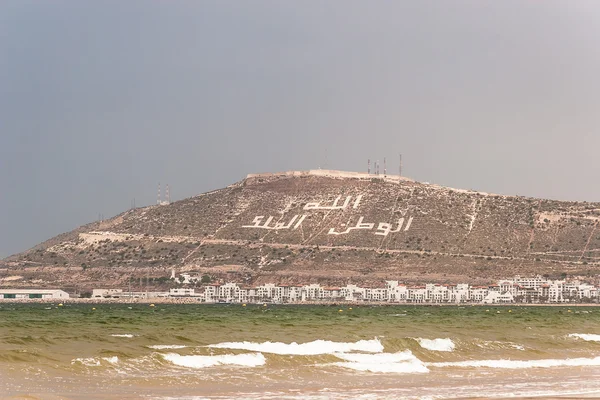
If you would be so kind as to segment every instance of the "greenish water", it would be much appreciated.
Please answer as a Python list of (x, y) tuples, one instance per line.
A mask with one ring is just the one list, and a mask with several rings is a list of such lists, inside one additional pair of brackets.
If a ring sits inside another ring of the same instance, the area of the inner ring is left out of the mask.
[(183, 305), (69, 304), (4, 304), (0, 306), (0, 394), (5, 397), (26, 395), (42, 398), (320, 398), (452, 398), (551, 395), (593, 396), (600, 392), (600, 307), (432, 307), (420, 306), (356, 307), (300, 306)]

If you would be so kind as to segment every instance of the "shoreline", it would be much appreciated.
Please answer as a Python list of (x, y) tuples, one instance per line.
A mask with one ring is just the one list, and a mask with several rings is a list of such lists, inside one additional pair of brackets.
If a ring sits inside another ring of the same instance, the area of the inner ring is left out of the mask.
[(315, 306), (342, 307), (347, 306), (358, 307), (363, 306), (376, 307), (374, 306), (385, 307), (460, 307), (514, 308), (523, 307), (564, 307), (568, 308), (577, 307), (600, 307), (599, 303), (495, 303), (491, 304), (477, 303), (404, 303), (382, 302), (295, 302), (282, 303), (260, 302), (249, 302), (245, 303), (235, 302), (224, 303), (216, 302), (204, 302), (192, 297), (184, 297), (180, 298), (171, 298), (137, 299), (133, 300), (127, 299), (113, 299), (109, 298), (105, 299), (93, 298), (71, 298), (62, 300), (58, 299), (0, 299), (0, 306), (4, 304), (120, 304), (179, 304), (212, 305), (228, 306), (233, 305), (243, 306), (244, 304), (248, 306), (256, 305), (261, 306), (265, 305), (272, 306)]

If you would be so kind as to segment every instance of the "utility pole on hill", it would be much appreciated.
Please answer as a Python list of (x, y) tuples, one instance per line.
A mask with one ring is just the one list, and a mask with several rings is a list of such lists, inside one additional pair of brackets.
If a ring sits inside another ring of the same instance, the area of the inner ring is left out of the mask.
[(386, 177), (387, 173), (386, 160), (385, 156), (383, 160), (384, 164), (384, 177)]
[(402, 155), (400, 152), (399, 157), (399, 177), (403, 176), (402, 175)]

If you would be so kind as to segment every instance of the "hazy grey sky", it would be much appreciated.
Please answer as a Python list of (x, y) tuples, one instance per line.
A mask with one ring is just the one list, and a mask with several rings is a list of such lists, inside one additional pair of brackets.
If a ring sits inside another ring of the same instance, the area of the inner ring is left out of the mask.
[(108, 217), (128, 209), (134, 196), (138, 205), (155, 203), (157, 182), (171, 184), (173, 198), (179, 199), (227, 185), (244, 177), (247, 173), (317, 168), (325, 163), (331, 169), (366, 170), (366, 160), (388, 157), (390, 170), (397, 170), (397, 153), (403, 152), (405, 175), (419, 180), (468, 189), (562, 199), (600, 201), (600, 1), (444, 1), (440, 0), (388, 1), (78, 1), (4, 0), (0, 2), (0, 258), (28, 248), (52, 236), (96, 219), (100, 212)]

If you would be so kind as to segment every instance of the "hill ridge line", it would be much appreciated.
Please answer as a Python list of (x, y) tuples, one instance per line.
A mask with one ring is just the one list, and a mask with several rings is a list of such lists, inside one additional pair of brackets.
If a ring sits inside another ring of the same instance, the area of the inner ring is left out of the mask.
[[(156, 285), (167, 285), (172, 269), (185, 270), (200, 268), (209, 271), (215, 280), (230, 281), (290, 283), (313, 276), (319, 283), (340, 284), (348, 280), (367, 283), (387, 277), (413, 282), (484, 282), (501, 276), (548, 274), (595, 274), (600, 272), (600, 203), (546, 200), (457, 189), (415, 181), (409, 178), (329, 170), (311, 170), (247, 175), (245, 179), (223, 188), (174, 202), (129, 210), (108, 220), (91, 223), (55, 237), (27, 251), (0, 261), (0, 286), (83, 287), (119, 285), (132, 279), (155, 279)], [(232, 265), (244, 268), (223, 268)]]

